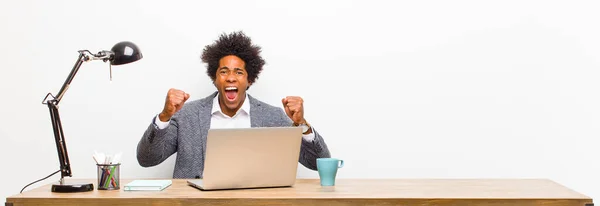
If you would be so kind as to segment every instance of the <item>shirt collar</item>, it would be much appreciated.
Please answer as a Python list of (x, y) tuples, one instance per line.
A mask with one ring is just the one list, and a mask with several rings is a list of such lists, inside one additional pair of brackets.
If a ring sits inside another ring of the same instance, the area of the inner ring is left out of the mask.
[[(217, 97), (216, 95), (214, 99), (213, 97), (213, 101), (211, 114), (219, 113), (223, 115), (229, 117), (221, 111), (221, 108), (219, 102), (219, 94), (217, 91)], [(248, 94), (246, 93), (244, 101), (241, 107), (236, 113), (233, 117), (237, 116), (240, 112), (245, 112), (248, 116), (250, 111), (250, 106)]]

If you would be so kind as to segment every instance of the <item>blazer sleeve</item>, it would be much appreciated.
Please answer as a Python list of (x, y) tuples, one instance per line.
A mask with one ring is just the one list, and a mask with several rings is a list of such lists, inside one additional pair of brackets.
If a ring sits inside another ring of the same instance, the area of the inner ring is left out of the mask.
[[(302, 139), (301, 147), (300, 151), (299, 162), (306, 167), (312, 170), (317, 170), (317, 166), (316, 161), (317, 158), (327, 158), (331, 157), (329, 150), (323, 138), (317, 131), (313, 125), (311, 125), (312, 131), (315, 135), (315, 137), (312, 141), (308, 141), (303, 138)], [(290, 126), (293, 124), (292, 120), (288, 117), (282, 109), (278, 110), (283, 121), (285, 125), (281, 126)]]
[(149, 167), (157, 165), (161, 163), (165, 160), (170, 156), (176, 152), (177, 147), (178, 127), (179, 129), (177, 114), (170, 119), (169, 126), (163, 129), (159, 129), (155, 123), (154, 124), (156, 116), (152, 119), (152, 123), (147, 128), (138, 144), (137, 149), (137, 159), (140, 165), (144, 167)]

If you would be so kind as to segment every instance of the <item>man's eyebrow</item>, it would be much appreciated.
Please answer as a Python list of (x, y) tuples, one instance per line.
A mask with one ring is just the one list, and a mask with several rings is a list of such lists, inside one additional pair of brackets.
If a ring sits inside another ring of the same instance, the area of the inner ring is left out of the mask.
[(222, 66), (224, 67), (219, 68), (219, 70), (224, 69), (230, 69), (226, 66)]

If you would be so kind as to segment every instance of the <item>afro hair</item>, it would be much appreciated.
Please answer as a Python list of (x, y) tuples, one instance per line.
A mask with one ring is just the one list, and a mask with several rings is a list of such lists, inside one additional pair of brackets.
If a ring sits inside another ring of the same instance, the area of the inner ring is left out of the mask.
[(248, 75), (248, 81), (250, 84), (254, 83), (261, 71), (265, 63), (264, 59), (260, 56), (261, 47), (256, 45), (252, 45), (251, 39), (241, 31), (228, 34), (223, 33), (219, 38), (219, 39), (212, 44), (205, 47), (201, 56), (202, 62), (207, 63), (207, 73), (214, 83), (216, 79), (216, 74), (219, 64), (220, 59), (226, 56), (235, 55), (244, 61), (245, 65), (245, 69)]

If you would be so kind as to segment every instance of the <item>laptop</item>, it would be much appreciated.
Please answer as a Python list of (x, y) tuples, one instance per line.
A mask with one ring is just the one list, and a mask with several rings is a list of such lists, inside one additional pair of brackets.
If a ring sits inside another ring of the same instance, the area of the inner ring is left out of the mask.
[(264, 127), (262, 128), (209, 129), (207, 137), (205, 162), (204, 166), (203, 179), (187, 180), (188, 184), (201, 190), (216, 190), (250, 188), (281, 187), (291, 186), (295, 183), (302, 137), (301, 128), (297, 127)]

